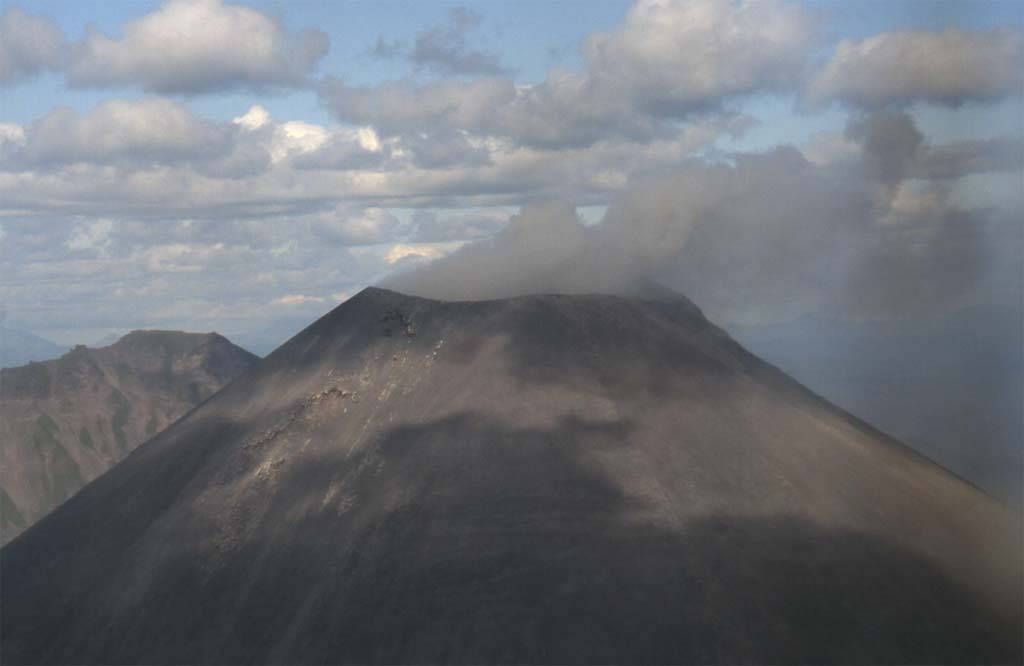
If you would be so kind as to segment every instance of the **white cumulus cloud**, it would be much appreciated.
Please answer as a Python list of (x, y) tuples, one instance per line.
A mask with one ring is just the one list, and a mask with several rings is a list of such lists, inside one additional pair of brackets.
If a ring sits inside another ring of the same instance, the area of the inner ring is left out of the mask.
[(342, 120), (373, 125), (386, 135), (425, 133), (451, 137), (455, 131), (481, 137), (496, 137), (520, 145), (549, 149), (588, 146), (611, 137), (650, 141), (672, 133), (671, 123), (719, 108), (732, 99), (753, 93), (796, 89), (803, 76), (806, 53), (816, 38), (816, 19), (800, 7), (774, 0), (746, 0), (737, 3), (712, 0), (640, 0), (630, 10), (623, 25), (613, 32), (591, 35), (582, 45), (585, 67), (580, 73), (554, 69), (542, 83), (522, 86), (500, 76), (464, 81), (441, 80), (419, 86), (409, 79), (370, 87), (352, 87), (337, 79), (327, 79), (320, 87), (321, 101)]
[(329, 39), (323, 31), (311, 28), (290, 35), (278, 20), (249, 7), (224, 3), (219, 0), (171, 0), (162, 8), (124, 26), (121, 40), (91, 29), (83, 41), (74, 46), (68, 79), (73, 86), (98, 87), (134, 85), (156, 93), (201, 93), (233, 88), (291, 87), (303, 85), (308, 75), (329, 49)]
[(875, 108), (891, 105), (904, 105), (919, 101), (955, 106), (968, 102), (990, 101), (1021, 91), (1024, 84), (1024, 47), (1020, 34), (1004, 29), (971, 31), (949, 28), (941, 32), (910, 30), (886, 32), (860, 40), (842, 39), (831, 59), (812, 80), (807, 93), (811, 102), (820, 103), (836, 100), (858, 107)]
[(194, 115), (182, 105), (165, 99), (152, 98), (135, 101), (110, 100), (100, 104), (87, 114), (81, 115), (66, 107), (58, 107), (28, 127), (20, 149), (11, 159), (29, 165), (73, 163), (77, 162), (106, 163), (114, 162), (129, 163), (172, 162), (213, 156), (227, 150), (229, 137), (222, 127)]

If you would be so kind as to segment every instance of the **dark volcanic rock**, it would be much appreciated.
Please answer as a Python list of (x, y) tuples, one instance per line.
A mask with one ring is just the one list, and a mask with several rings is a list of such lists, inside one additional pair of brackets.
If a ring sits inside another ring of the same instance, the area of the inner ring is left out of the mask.
[(3, 510), (0, 519), (0, 543), (8, 541), (116, 463), (137, 446), (253, 365), (257, 358), (217, 334), (195, 334), (172, 331), (134, 331), (107, 348), (92, 349), (80, 345), (59, 359), (0, 370), (0, 498)]
[(253, 370), (142, 447), (2, 550), (2, 648), (5, 662), (18, 663), (382, 663), (976, 662), (1021, 660), (1020, 517), (971, 486), (828, 404), (742, 349), (684, 300), (643, 301), (603, 296), (540, 296), (488, 302), (440, 303), (369, 288), (297, 335)]

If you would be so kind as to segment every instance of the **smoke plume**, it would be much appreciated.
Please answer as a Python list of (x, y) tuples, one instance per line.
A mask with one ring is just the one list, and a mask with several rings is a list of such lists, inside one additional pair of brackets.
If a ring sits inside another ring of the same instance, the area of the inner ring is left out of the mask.
[(811, 310), (840, 310), (858, 317), (888, 316), (967, 297), (984, 272), (993, 230), (985, 211), (965, 211), (952, 204), (944, 188), (908, 178), (922, 158), (925, 140), (908, 115), (880, 112), (851, 121), (845, 138), (858, 146), (858, 156), (825, 164), (812, 163), (794, 147), (780, 147), (768, 153), (735, 155), (719, 164), (692, 162), (666, 177), (639, 182), (612, 204), (598, 225), (586, 226), (569, 203), (558, 201), (524, 207), (494, 239), (469, 245), (420, 269), (388, 279), (384, 286), (415, 295), (451, 300), (493, 299), (535, 293), (602, 293), (635, 294), (652, 281), (679, 288), (723, 321), (779, 319)]

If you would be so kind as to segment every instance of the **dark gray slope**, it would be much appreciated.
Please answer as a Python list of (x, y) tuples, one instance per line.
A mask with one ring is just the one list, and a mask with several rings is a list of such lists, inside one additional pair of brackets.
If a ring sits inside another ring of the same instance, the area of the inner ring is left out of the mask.
[(369, 288), (306, 329), (237, 381), (146, 444), (1, 551), (3, 662), (145, 663), (530, 662), (953, 662), (1020, 661), (1020, 517), (945, 471), (837, 410), (740, 348), (684, 300), (642, 301), (603, 296), (538, 296), (491, 302), (440, 303)]

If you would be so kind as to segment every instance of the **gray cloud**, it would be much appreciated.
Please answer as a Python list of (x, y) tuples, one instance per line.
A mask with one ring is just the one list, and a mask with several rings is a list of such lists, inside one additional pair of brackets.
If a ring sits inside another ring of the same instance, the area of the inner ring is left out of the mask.
[[(599, 142), (617, 139), (646, 142), (670, 137), (679, 131), (677, 124), (654, 117), (637, 109), (634, 98), (603, 90), (598, 99), (589, 79), (581, 75), (555, 71), (544, 83), (530, 87), (517, 87), (510, 79), (486, 78), (466, 82), (446, 80), (420, 85), (408, 80), (386, 83), (373, 88), (348, 86), (339, 80), (328, 78), (319, 87), (320, 100), (338, 116), (347, 121), (372, 125), (386, 135), (412, 135), (442, 131), (449, 136), (456, 132), (482, 138), (492, 137), (509, 141), (514, 145), (549, 150), (589, 147)], [(690, 121), (716, 116), (708, 110), (699, 113), (693, 110)]]
[(908, 31), (886, 32), (857, 41), (846, 39), (840, 42), (833, 56), (815, 76), (808, 87), (807, 96), (814, 104), (837, 100), (853, 106), (870, 109), (888, 106), (901, 106), (920, 101), (957, 107), (965, 102), (985, 102), (1020, 93), (1024, 84), (1024, 43), (1019, 33), (1005, 29), (971, 31), (949, 28), (942, 32)]
[(442, 216), (436, 210), (420, 209), (414, 212), (411, 220), (414, 230), (409, 241), (420, 243), (439, 243), (489, 238), (495, 235), (508, 221), (508, 215), (498, 211), (479, 210), (449, 213)]
[(306, 84), (306, 77), (330, 48), (328, 36), (320, 29), (307, 29), (294, 34), (287, 33), (280, 22), (260, 12), (241, 5), (224, 4), (219, 0), (171, 0), (158, 10), (123, 26), (123, 38), (118, 40), (91, 29), (84, 39), (73, 46), (68, 78), (71, 85), (81, 87), (139, 86), (151, 92), (193, 94), (235, 88), (294, 87)]
[(64, 35), (54, 21), (48, 17), (28, 14), (16, 7), (10, 7), (0, 17), (0, 85), (7, 85), (17, 83), (47, 70), (58, 70), (63, 64), (66, 47)]
[(983, 277), (999, 242), (997, 234), (1000, 230), (987, 223), (986, 217), (982, 211), (965, 211), (946, 204), (916, 224), (876, 228), (868, 238), (855, 270), (851, 271), (837, 302), (841, 307), (831, 306), (841, 314), (861, 318), (900, 319), (926, 314), (938, 307), (952, 308), (963, 305), (961, 299), (968, 295)]
[[(640, 183), (611, 205), (600, 225), (585, 228), (567, 203), (552, 203), (525, 207), (493, 241), (472, 245), (419, 271), (392, 279), (387, 285), (416, 294), (455, 299), (493, 298), (540, 292), (593, 292), (630, 293), (647, 281), (677, 271), (683, 251), (693, 243), (700, 248), (689, 255), (690, 265), (701, 265), (681, 276), (684, 281), (695, 272), (707, 276), (707, 285), (722, 285), (716, 291), (747, 297), (758, 282), (752, 277), (775, 263), (794, 274), (774, 281), (798, 281), (806, 277), (805, 254), (831, 255), (842, 240), (831, 231), (857, 225), (874, 206), (866, 191), (852, 188), (814, 168), (792, 148), (761, 156), (740, 156), (734, 166), (693, 164), (669, 177)], [(822, 220), (835, 227), (821, 227)]]
[[(719, 109), (730, 99), (758, 92), (786, 90), (795, 86), (802, 76), (806, 51), (815, 38), (815, 20), (801, 8), (772, 0), (739, 3), (710, 1), (642, 0), (631, 8), (622, 27), (613, 32), (593, 35), (583, 43), (584, 71), (577, 73), (555, 70), (539, 85), (518, 87), (508, 80), (494, 77), (466, 82), (447, 81), (418, 86), (410, 81), (390, 82), (374, 88), (351, 87), (338, 80), (327, 80), (320, 90), (321, 101), (342, 120), (372, 124), (385, 133), (428, 131), (440, 126), (474, 135), (503, 138), (522, 145), (548, 149), (586, 146), (613, 137), (650, 141), (674, 133), (673, 121)], [(378, 41), (381, 52), (391, 52), (394, 45)]]
[(195, 116), (181, 105), (164, 99), (153, 98), (136, 101), (111, 100), (102, 103), (87, 114), (81, 115), (66, 107), (59, 107), (28, 127), (22, 145), (8, 151), (7, 168), (33, 168), (43, 165), (57, 165), (84, 162), (103, 164), (117, 163), (134, 165), (199, 160), (224, 155), (231, 145), (231, 136), (227, 129)]
[[(719, 137), (740, 135), (753, 122), (745, 116), (718, 115), (692, 121), (659, 142), (607, 139), (585, 148), (567, 148), (557, 151), (524, 148), (455, 133), (456, 149), (444, 146), (433, 154), (419, 152), (412, 134), (383, 139), (367, 128), (327, 127), (301, 122), (278, 122), (257, 106), (229, 123), (215, 123), (190, 115), (187, 108), (163, 101), (184, 122), (169, 122), (142, 103), (119, 102), (122, 113), (102, 113), (103, 105), (83, 116), (65, 111), (43, 124), (51, 131), (33, 134), (33, 126), (0, 125), (0, 195), (6, 211), (68, 211), (100, 217), (189, 218), (275, 217), (287, 214), (305, 215), (333, 201), (357, 206), (450, 207), (516, 206), (557, 196), (585, 205), (602, 205), (633, 181), (657, 176), (708, 150)], [(863, 168), (860, 144), (840, 135), (840, 140), (853, 146), (848, 155)], [(922, 147), (910, 175), (918, 176), (931, 147)], [(187, 128), (195, 122), (197, 138), (169, 131), (175, 127)], [(433, 148), (434, 135), (421, 138), (427, 149)]]
[(781, 148), (766, 154), (734, 155), (729, 163), (710, 165), (696, 162), (668, 177), (639, 182), (611, 205), (601, 223), (591, 228), (580, 223), (571, 205), (558, 202), (527, 206), (493, 240), (472, 244), (421, 269), (390, 278), (384, 285), (418, 295), (452, 299), (496, 298), (536, 292), (633, 292), (650, 279), (681, 287), (722, 321), (752, 321), (796, 316), (806, 311), (825, 309), (844, 316), (891, 316), (950, 304), (970, 295), (986, 272), (995, 232), (986, 210), (964, 210), (950, 203), (942, 187), (915, 192), (905, 181), (923, 154), (921, 134), (905, 115), (881, 114), (852, 121), (847, 134), (861, 142), (861, 159), (855, 163), (822, 166), (808, 162), (795, 148)]
[(373, 126), (385, 134), (392, 135), (440, 128), (455, 129), (466, 129), (478, 135), (490, 114), (515, 99), (517, 90), (512, 82), (504, 79), (486, 78), (469, 82), (441, 81), (419, 86), (410, 81), (386, 83), (376, 87), (352, 87), (337, 79), (327, 77), (318, 90), (322, 102), (344, 120)]
[(298, 155), (291, 161), (296, 169), (323, 169), (339, 171), (371, 170), (382, 166), (390, 156), (382, 150), (375, 151), (366, 149), (359, 141), (347, 136), (332, 137), (332, 138), (314, 150)]
[(915, 169), (914, 176), (922, 178), (956, 178), (971, 174), (999, 172), (1019, 172), (1024, 170), (1024, 140), (1004, 137), (998, 139), (972, 140), (932, 146), (928, 147)]
[(426, 69), (442, 75), (479, 75), (492, 76), (506, 73), (507, 69), (494, 54), (470, 48), (466, 34), (482, 22), (482, 16), (473, 10), (463, 7), (457, 7), (450, 10), (446, 24), (425, 29), (416, 33), (411, 47), (399, 40), (387, 40), (380, 36), (369, 54), (382, 59), (403, 59), (420, 69)]
[[(798, 6), (776, 2), (739, 2), (640, 0), (631, 7), (622, 25), (614, 31), (590, 36), (581, 44), (584, 66), (579, 73), (555, 69), (540, 84), (520, 86), (497, 76), (468, 82), (444, 81), (419, 86), (409, 79), (371, 87), (352, 87), (330, 79), (319, 90), (322, 103), (343, 120), (371, 124), (386, 134), (427, 131), (442, 127), (540, 149), (588, 146), (611, 137), (640, 141), (661, 140), (680, 122), (725, 108), (730, 102), (756, 93), (803, 93), (815, 104), (837, 100), (868, 110), (922, 101), (950, 105), (995, 100), (1021, 91), (1024, 66), (1020, 34), (1002, 29), (974, 32), (950, 29), (943, 32), (907, 31), (885, 33), (859, 41), (842, 40), (831, 59), (811, 78), (805, 57), (819, 41), (818, 18)], [(394, 57), (401, 47), (381, 40), (376, 52)]]
[(489, 152), (485, 147), (472, 144), (465, 134), (455, 131), (442, 131), (433, 133), (416, 133), (403, 136), (399, 145), (411, 152), (413, 162), (418, 168), (426, 169), (483, 166), (492, 164)]
[(901, 183), (907, 176), (912, 166), (917, 160), (919, 152), (924, 142), (924, 137), (907, 114), (890, 112), (877, 112), (866, 116), (855, 118), (849, 123), (845, 133), (847, 138), (855, 140), (861, 145), (863, 165), (872, 175), (883, 183), (890, 191)]
[(409, 60), (418, 66), (430, 69), (441, 74), (468, 75), (496, 75), (507, 71), (494, 54), (472, 49), (467, 45), (466, 32), (480, 24), (482, 17), (474, 11), (463, 7), (451, 9), (448, 24), (421, 31), (416, 34), (413, 46), (408, 55)]
[(5, 217), (4, 225), (9, 237), (0, 246), (0, 301), (10, 305), (11, 317), (30, 330), (59, 332), (66, 339), (68, 330), (118, 328), (187, 328), (193, 330), (217, 330), (234, 335), (272, 329), (277, 343), (353, 292), (387, 265), (376, 248), (351, 249), (347, 243), (372, 241), (373, 235), (396, 220), (385, 211), (336, 208), (305, 216), (287, 216), (273, 220), (191, 219), (153, 221), (66, 216)]
[(345, 206), (339, 206), (328, 212), (311, 216), (302, 220), (309, 223), (314, 234), (319, 238), (347, 246), (370, 245), (392, 241), (398, 237), (404, 229), (404, 225), (386, 209), (378, 208), (356, 209)]
[(506, 227), (492, 239), (467, 246), (448, 257), (440, 259), (420, 269), (391, 278), (383, 285), (411, 294), (446, 299), (467, 300), (508, 297), (528, 293), (541, 293), (553, 291), (572, 291), (571, 275), (585, 251), (588, 235), (571, 205), (563, 201), (529, 205), (510, 219)]
[(258, 177), (272, 167), (272, 158), (265, 144), (233, 127), (227, 128), (215, 127), (230, 140), (230, 149), (224, 154), (213, 153), (213, 160), (203, 155), (194, 155), (195, 167), (198, 173), (214, 178), (239, 180)]
[(800, 80), (807, 50), (815, 38), (815, 19), (794, 5), (769, 0), (761, 2), (718, 2), (711, 0), (684, 2), (641, 0), (630, 9), (623, 26), (616, 32), (592, 35), (584, 42), (583, 52), (594, 91), (598, 96), (623, 93), (635, 100), (640, 108), (656, 114), (677, 115), (693, 108), (714, 105), (729, 97), (759, 91), (788, 89)]
[[(1006, 94), (1014, 75), (992, 64), (1004, 83), (945, 98), (926, 67), (902, 80), (912, 56), (889, 35), (877, 43), (893, 55), (885, 68), (858, 51), (858, 68), (878, 75), (871, 95), (851, 86), (828, 93), (859, 112), (846, 130), (816, 136), (816, 144), (758, 154), (722, 155), (720, 139), (740, 136), (757, 121), (734, 111), (751, 95), (800, 93), (807, 79), (805, 55), (817, 46), (815, 18), (801, 5), (766, 2), (672, 2), (638, 2), (620, 26), (582, 42), (579, 71), (552, 70), (542, 82), (526, 86), (503, 76), (468, 77), (475, 65), (449, 65), (478, 47), (474, 12), (455, 12), (424, 44), (416, 74), (457, 74), (457, 79), (414, 78), (361, 88), (330, 78), (318, 90), (322, 104), (346, 123), (333, 125), (274, 118), (257, 105), (231, 122), (210, 121), (169, 100), (108, 101), (85, 113), (62, 108), (24, 126), (0, 122), (0, 297), (17, 321), (41, 330), (94, 326), (217, 328), (227, 333), (263, 328), (268, 320), (299, 326), (365, 284), (379, 281), (388, 271), (441, 257), (466, 241), (480, 241), (416, 277), (412, 288), (453, 296), (506, 295), (530, 290), (619, 290), (654, 276), (690, 294), (721, 322), (775, 320), (810, 310), (854, 317), (899, 317), (1019, 283), (1021, 143), (1018, 136), (933, 145), (896, 107), (909, 101), (980, 102)], [(207, 1), (170, 3), (110, 37), (93, 32), (79, 43), (72, 63), (59, 55), (63, 36), (32, 23), (52, 40), (0, 41), (0, 63), (13, 63), (13, 81), (67, 65), (76, 85), (129, 86), (186, 94), (304, 84), (327, 46), (318, 32), (298, 33), (254, 9)], [(612, 207), (597, 227), (583, 225), (570, 205), (550, 200)], [(944, 66), (949, 77), (981, 57), (952, 49)], [(994, 35), (985, 57), (1015, 57), (1015, 42)], [(417, 46), (380, 40), (381, 56), (411, 58)], [(203, 20), (173, 45), (168, 37), (193, 15)], [(890, 79), (905, 81), (906, 94), (893, 92)]]
[(383, 36), (379, 36), (373, 47), (369, 51), (369, 55), (380, 59), (389, 60), (401, 58), (406, 55), (406, 46), (399, 40), (386, 40)]

